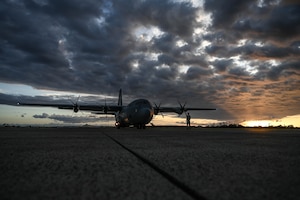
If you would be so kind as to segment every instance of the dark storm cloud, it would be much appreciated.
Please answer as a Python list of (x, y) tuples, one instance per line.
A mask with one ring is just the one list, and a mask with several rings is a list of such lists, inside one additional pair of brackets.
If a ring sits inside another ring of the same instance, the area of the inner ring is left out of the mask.
[(18, 101), (19, 101), (17, 96), (6, 94), (0, 93), (0, 104), (11, 105), (15, 106), (16, 104), (17, 106)]
[(126, 15), (130, 9), (130, 15), (129, 13), (130, 20), (132, 20), (145, 25), (149, 24), (156, 25), (161, 28), (165, 32), (172, 33), (176, 35), (183, 36), (188, 36), (192, 34), (194, 25), (196, 22), (195, 17), (195, 13), (197, 9), (193, 7), (190, 3), (182, 2), (184, 3), (176, 3), (172, 1), (162, 1), (158, 0), (146, 1), (138, 1), (133, 0), (124, 2), (120, 0), (116, 3), (116, 7), (120, 12), (122, 14)]
[(299, 37), (300, 27), (299, 23), (300, 17), (300, 4), (296, 5), (283, 5), (276, 7), (271, 11), (269, 16), (263, 19), (247, 18), (236, 22), (234, 28), (241, 31), (248, 32), (252, 31), (259, 35), (258, 37), (274, 37), (280, 40), (290, 39), (294, 37)]
[(214, 0), (206, 0), (204, 4), (204, 8), (208, 11), (212, 12), (213, 22), (214, 26), (219, 27), (227, 27), (234, 22), (237, 16), (241, 13), (245, 12), (247, 9), (250, 3), (254, 1), (250, 0), (246, 0), (242, 1), (238, 0), (228, 0), (224, 1)]
[(300, 28), (299, 22), (300, 18), (300, 3), (285, 3), (286, 1), (282, 1), (278, 4), (276, 0), (264, 1), (259, 2), (249, 0), (245, 1), (233, 0), (222, 1), (212, 0), (206, 0), (203, 7), (208, 11), (212, 12), (213, 26), (219, 29), (231, 28), (233, 30), (242, 31), (249, 36), (260, 38), (274, 37), (278, 39), (286, 39), (289, 37), (295, 37), (299, 36)]
[(45, 119), (49, 117), (49, 115), (47, 113), (43, 113), (40, 115), (35, 114), (37, 115), (33, 115), (34, 118)]
[(216, 69), (218, 72), (222, 72), (226, 71), (227, 68), (231, 66), (229, 65), (232, 65), (233, 60), (232, 59), (226, 60), (228, 59), (218, 59), (220, 60), (216, 60), (210, 63), (216, 68)]
[(55, 104), (69, 104), (71, 105), (77, 102), (80, 105), (87, 104), (100, 105), (107, 103), (108, 105), (117, 103), (117, 94), (116, 97), (106, 96), (90, 96), (92, 95), (86, 96), (71, 96), (55, 95), (39, 96), (17, 95), (8, 94), (0, 93), (0, 104), (2, 104), (16, 106), (20, 103), (33, 103), (40, 104), (38, 103)]
[[(0, 82), (15, 83), (29, 85), (35, 88), (117, 96), (118, 88), (123, 88), (126, 102), (138, 97), (144, 97), (157, 102), (173, 102), (176, 106), (177, 99), (188, 100), (191, 106), (206, 105), (213, 107), (222, 107), (229, 112), (235, 112), (235, 103), (240, 101), (231, 97), (241, 97), (243, 101), (249, 102), (246, 97), (268, 84), (262, 81), (290, 81), (299, 79), (300, 34), (299, 25), (299, 4), (292, 1), (283, 1), (279, 3), (275, 0), (253, 1), (225, 0), (227, 1), (208, 0), (204, 1), (203, 8), (197, 7), (191, 3), (173, 0), (130, 0), (126, 1), (120, 0), (105, 1), (99, 0), (50, 0), (29, 0), (19, 1), (5, 0), (0, 2)], [(54, 97), (35, 97), (21, 96), (25, 102), (60, 102)], [(9, 100), (17, 101), (15, 96), (1, 94), (2, 102), (10, 104)], [(102, 101), (97, 96), (79, 99), (83, 102)], [(205, 14), (210, 14), (212, 21), (204, 24)], [(298, 91), (294, 83), (289, 90)], [(70, 102), (67, 97), (62, 96), (63, 102)], [(271, 90), (276, 93), (279, 89), (275, 88)], [(217, 116), (229, 114), (224, 112)]]
[[(172, 1), (113, 1), (109, 2), (105, 1), (66, 1), (22, 1), (18, 2), (10, 1), (5, 1), (0, 4), (3, 9), (1, 17), (1, 24), (2, 30), (1, 35), (2, 43), (1, 50), (3, 57), (1, 71), (1, 81), (24, 83), (38, 88), (81, 91), (86, 90), (87, 86), (93, 85), (96, 87), (89, 87), (90, 92), (110, 91), (125, 84), (127, 80), (125, 74), (133, 73), (130, 64), (135, 47), (140, 47), (133, 35), (133, 30), (138, 26), (156, 26), (163, 31), (168, 32), (171, 37), (179, 36), (187, 37), (192, 34), (195, 21), (196, 9), (188, 3), (176, 3)], [(101, 85), (106, 85), (107, 89), (99, 89)], [(166, 52), (170, 50), (157, 48), (161, 51)], [(147, 62), (143, 59), (141, 64)]]
[(296, 62), (290, 63), (292, 62), (282, 63), (282, 64), (272, 68), (267, 72), (267, 77), (272, 80), (278, 80), (280, 77), (281, 76), (289, 77), (294, 75), (299, 76), (300, 76), (300, 61)]
[(253, 42), (248, 42), (248, 43), (242, 46), (238, 47), (227, 46), (215, 44), (206, 47), (206, 51), (208, 54), (220, 57), (230, 57), (240, 55), (244, 57), (246, 59), (254, 59), (263, 60), (270, 59), (283, 60), (288, 58), (293, 60), (298, 58), (300, 55), (300, 50), (297, 45), (299, 44), (296, 42), (292, 43), (290, 46), (282, 47), (270, 44), (264, 44), (264, 46), (258, 46)]
[(186, 74), (186, 78), (187, 80), (200, 79), (204, 76), (205, 77), (213, 74), (211, 70), (206, 69), (199, 67), (190, 67), (187, 72)]
[(50, 115), (46, 113), (43, 113), (39, 115), (38, 114), (34, 115), (33, 114), (33, 118), (40, 119), (49, 119), (54, 120), (59, 122), (68, 123), (83, 123), (96, 122), (100, 122), (98, 121), (102, 120), (96, 117), (91, 115), (89, 116), (76, 116), (62, 115), (58, 115), (54, 114)]
[(235, 67), (237, 68), (231, 68), (228, 73), (230, 74), (228, 75), (234, 75), (238, 77), (247, 76), (249, 76), (249, 73), (245, 71), (246, 70), (241, 68)]

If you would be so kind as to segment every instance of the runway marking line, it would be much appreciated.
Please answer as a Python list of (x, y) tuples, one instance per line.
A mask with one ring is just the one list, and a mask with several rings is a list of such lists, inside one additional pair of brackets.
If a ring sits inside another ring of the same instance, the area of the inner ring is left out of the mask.
[(117, 140), (111, 136), (110, 136), (105, 133), (101, 133), (103, 134), (112, 140), (124, 149), (135, 156), (136, 157), (151, 168), (161, 175), (174, 185), (180, 189), (188, 195), (194, 199), (201, 200), (205, 200), (207, 199), (196, 192), (196, 191), (189, 187), (185, 184), (167, 172), (160, 168), (152, 162), (142, 156), (134, 151), (130, 149)]

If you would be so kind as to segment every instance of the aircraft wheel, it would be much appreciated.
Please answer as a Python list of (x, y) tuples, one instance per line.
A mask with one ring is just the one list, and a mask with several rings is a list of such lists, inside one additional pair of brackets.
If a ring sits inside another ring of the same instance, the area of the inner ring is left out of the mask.
[(143, 128), (144, 130), (144, 125), (140, 124), (138, 124), (136, 125), (137, 129), (142, 129)]

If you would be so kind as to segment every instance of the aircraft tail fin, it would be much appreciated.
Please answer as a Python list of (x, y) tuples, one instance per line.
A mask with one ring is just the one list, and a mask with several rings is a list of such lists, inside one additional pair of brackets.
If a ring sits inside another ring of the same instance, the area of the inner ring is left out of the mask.
[(122, 89), (120, 89), (119, 92), (118, 105), (118, 106), (122, 106)]

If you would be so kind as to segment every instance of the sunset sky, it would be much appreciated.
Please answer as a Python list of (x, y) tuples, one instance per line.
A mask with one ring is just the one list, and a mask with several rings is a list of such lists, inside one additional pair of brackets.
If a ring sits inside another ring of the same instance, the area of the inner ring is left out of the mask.
[[(117, 100), (118, 90), (123, 89), (125, 104), (137, 98), (145, 98), (163, 106), (178, 106), (178, 102), (187, 102), (187, 106), (217, 108), (215, 111), (192, 112), (192, 121), (195, 125), (226, 122), (241, 123), (252, 126), (285, 125), (300, 126), (300, 3), (296, 0), (171, 0), (46, 0), (1, 0), (0, 5), (0, 123), (17, 124), (76, 124), (81, 123), (98, 124), (113, 124), (111, 116), (102, 116), (79, 112), (75, 114), (71, 111), (52, 108), (13, 107), (19, 101), (37, 103), (62, 102), (72, 103), (80, 95), (79, 103), (106, 104), (115, 104)], [(170, 115), (163, 116), (159, 115), (152, 122), (156, 124), (184, 124), (184, 116)]]

